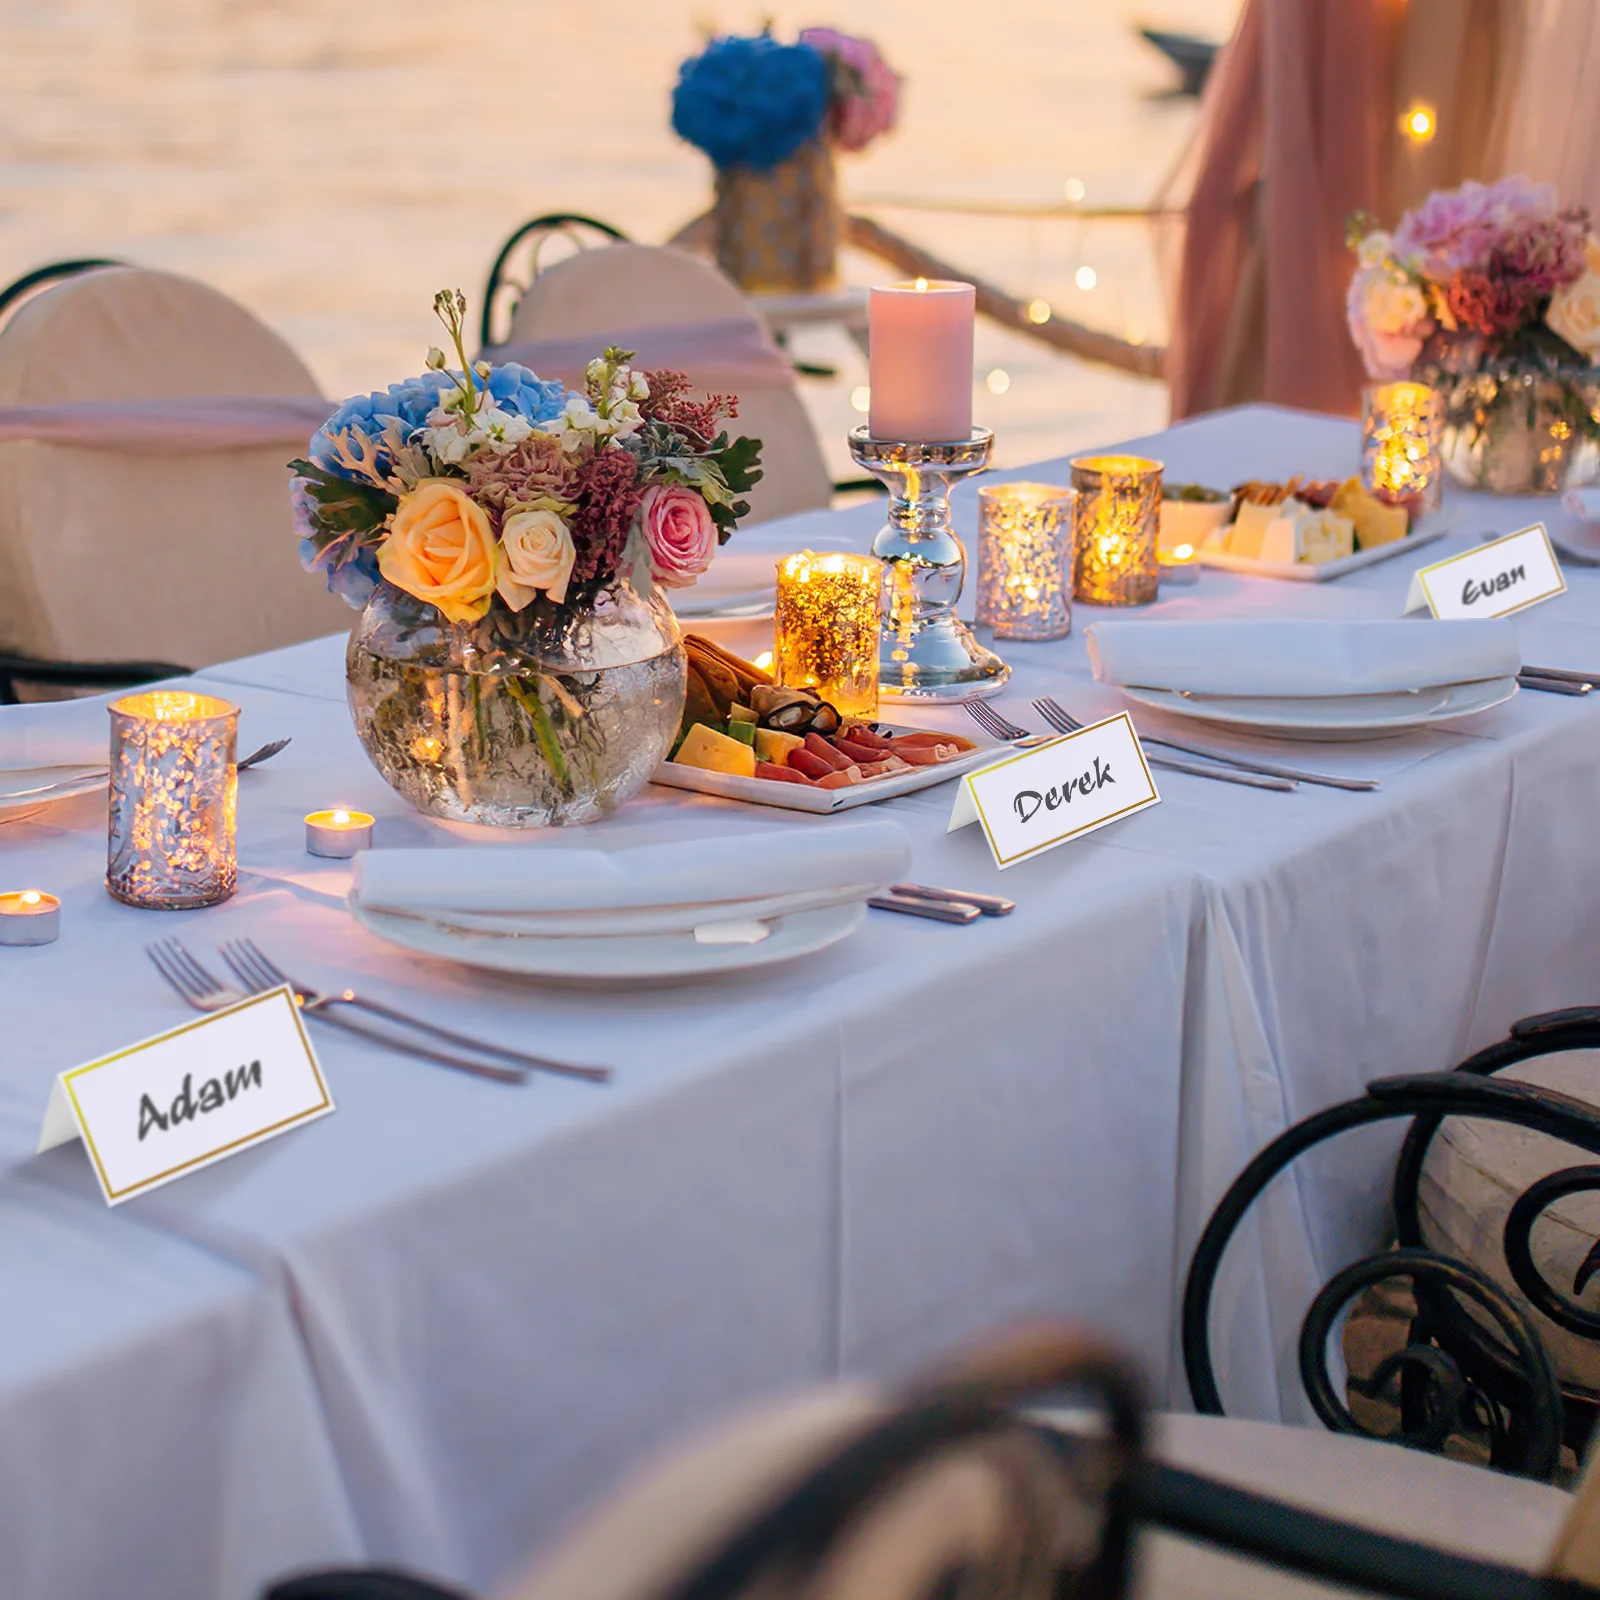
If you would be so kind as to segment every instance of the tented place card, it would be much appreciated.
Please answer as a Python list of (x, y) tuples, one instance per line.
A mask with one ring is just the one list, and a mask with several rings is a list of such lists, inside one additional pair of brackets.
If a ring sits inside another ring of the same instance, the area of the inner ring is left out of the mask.
[(39, 1152), (81, 1136), (108, 1203), (114, 1205), (332, 1111), (334, 1106), (290, 991), (284, 986), (59, 1075), (53, 1085), (38, 1148)]
[(1426, 608), (1440, 620), (1506, 616), (1566, 591), (1566, 584), (1543, 524), (1538, 524), (1487, 543), (1458, 556), (1423, 567), (1413, 575), (1405, 604), (1406, 613)]
[(947, 832), (980, 822), (998, 864), (1002, 869), (1158, 802), (1160, 798), (1128, 715), (1123, 713), (962, 777)]

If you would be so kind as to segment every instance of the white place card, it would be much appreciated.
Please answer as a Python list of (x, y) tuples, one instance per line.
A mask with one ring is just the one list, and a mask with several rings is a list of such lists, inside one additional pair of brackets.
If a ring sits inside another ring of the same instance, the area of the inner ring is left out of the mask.
[(1426, 608), (1440, 620), (1506, 616), (1564, 592), (1567, 586), (1543, 524), (1536, 524), (1477, 547), (1458, 556), (1423, 567), (1413, 574), (1404, 609), (1408, 613)]
[(1128, 714), (1122, 713), (961, 777), (947, 832), (978, 822), (982, 827), (998, 866), (1005, 868), (1158, 802), (1160, 798)]
[(282, 987), (60, 1074), (53, 1085), (37, 1150), (42, 1151), (81, 1136), (108, 1204), (114, 1205), (335, 1110), (290, 989)]

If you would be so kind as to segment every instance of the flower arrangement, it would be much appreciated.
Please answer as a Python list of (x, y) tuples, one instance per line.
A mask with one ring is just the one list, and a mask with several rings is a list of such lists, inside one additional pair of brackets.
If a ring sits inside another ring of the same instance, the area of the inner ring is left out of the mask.
[(1600, 243), (1592, 237), (1586, 210), (1560, 207), (1555, 188), (1515, 175), (1488, 186), (1474, 182), (1432, 194), (1389, 234), (1364, 215), (1351, 219), (1350, 238), (1359, 260), (1347, 296), (1347, 322), (1370, 376), (1381, 381), (1410, 377), (1440, 392), (1441, 454), (1451, 476), (1466, 486), (1501, 493), (1554, 493), (1600, 470)]
[(1381, 381), (1413, 376), (1432, 382), (1442, 375), (1466, 375), (1507, 359), (1547, 371), (1600, 358), (1600, 245), (1589, 235), (1589, 216), (1582, 208), (1560, 208), (1554, 187), (1515, 175), (1488, 186), (1471, 181), (1454, 190), (1435, 192), (1390, 235), (1364, 214), (1352, 219), (1351, 240), (1359, 261), (1346, 298), (1349, 326), (1370, 375)]
[(807, 143), (820, 138), (845, 151), (857, 152), (894, 125), (898, 113), (899, 81), (872, 42), (825, 28), (802, 29), (795, 44), (783, 44), (768, 31), (752, 37), (730, 36), (711, 40), (701, 54), (683, 62), (673, 97), (672, 127), (681, 137), (706, 153), (718, 168), (745, 167), (764, 173), (790, 158)]
[(451, 623), (470, 624), (490, 616), (504, 632), (581, 613), (621, 574), (639, 586), (681, 587), (694, 582), (749, 508), (741, 496), (760, 479), (758, 439), (730, 438), (720, 423), (737, 415), (737, 398), (720, 394), (696, 401), (683, 373), (633, 370), (630, 352), (611, 348), (589, 363), (583, 393), (543, 379), (519, 364), (470, 363), (463, 345), (466, 302), (460, 292), (440, 291), (434, 306), (450, 335), (460, 367), (452, 371), (442, 350), (431, 349), (425, 374), (343, 403), (311, 440), (306, 456), (289, 464), (303, 566), (325, 572), (330, 589), (360, 609), (382, 581), (435, 608)]

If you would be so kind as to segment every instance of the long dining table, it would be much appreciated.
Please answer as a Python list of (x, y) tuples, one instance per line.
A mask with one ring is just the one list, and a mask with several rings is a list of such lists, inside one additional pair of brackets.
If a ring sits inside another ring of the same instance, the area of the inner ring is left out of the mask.
[[(1268, 792), (1158, 771), (1161, 804), (1001, 873), (976, 828), (948, 832), (948, 785), (882, 803), (910, 832), (918, 881), (1008, 895), (1016, 913), (961, 928), (874, 912), (851, 938), (802, 960), (719, 979), (597, 993), (533, 983), (408, 954), (362, 929), (345, 907), (350, 865), (305, 855), (302, 815), (337, 804), (376, 815), (375, 847), (504, 848), (413, 814), (366, 762), (345, 706), (341, 637), (204, 669), (197, 683), (240, 706), (240, 748), (291, 735), (285, 752), (239, 779), (239, 892), (209, 911), (151, 914), (114, 902), (104, 890), (105, 796), (81, 797), (0, 829), (0, 887), (40, 886), (64, 901), (59, 943), (0, 954), (0, 1595), (94, 1595), (251, 1594), (268, 1575), (323, 1560), (382, 1559), (486, 1589), (636, 1460), (694, 1424), (753, 1397), (834, 1377), (894, 1374), (1004, 1321), (1044, 1314), (1080, 1317), (1132, 1351), (1170, 1406), (1187, 1404), (1175, 1324), (1189, 1254), (1211, 1208), (1244, 1161), (1283, 1127), (1382, 1076), (1447, 1069), (1527, 1013), (1600, 999), (1600, 706), (1528, 691), (1464, 722), (1375, 742), (1284, 746), (1296, 763), (1380, 779), (1379, 790)], [(144, 948), (174, 934), (208, 962), (223, 939), (250, 937), (298, 978), (403, 1004), (445, 1024), (616, 1069), (607, 1086), (545, 1077), (518, 1088), (471, 1079), (330, 1031), (314, 1034), (337, 1112), (108, 1211), (79, 1146), (32, 1154), (54, 1074), (187, 1020)], [(1381, 1132), (1351, 1137), (1275, 1188), (1231, 1255), (1215, 1333), (1229, 1409), (1266, 1418), (1301, 1416), (1294, 1352), (1304, 1305), (1327, 1272), (1378, 1237), (1395, 1138)], [(1207, 571), (1130, 617), (1398, 617), (1413, 569), (1535, 520), (1566, 524), (1559, 506), (1447, 492), (1452, 531), (1436, 544), (1322, 585)], [(1353, 423), (1258, 406), (1201, 418), (1132, 444), (1182, 482), (1350, 475), (1358, 455)], [(746, 832), (784, 839), (831, 820), (650, 786), (606, 821), (533, 841), (606, 848)], [(997, 708), (1038, 729), (1030, 699), (1048, 692), (1086, 722), (1127, 704), (1089, 673), (1082, 631), (1102, 611), (1078, 605), (1069, 638), (1001, 647), (1015, 674)], [(1527, 661), (1600, 670), (1600, 574), (1572, 565), (1566, 593), (1514, 619)], [(746, 549), (866, 548), (882, 512), (873, 504), (744, 529)], [(26, 717), (58, 730), (104, 726), (103, 699), (0, 710), (0, 737)], [(1062, 460), (989, 476), (1066, 482)], [(917, 709), (926, 725), (971, 731), (959, 708)], [(956, 497), (963, 529), (976, 520), (971, 486)]]

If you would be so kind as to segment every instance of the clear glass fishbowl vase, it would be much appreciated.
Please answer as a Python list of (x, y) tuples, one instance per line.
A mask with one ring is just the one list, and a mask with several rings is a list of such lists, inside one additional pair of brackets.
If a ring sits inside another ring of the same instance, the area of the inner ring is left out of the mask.
[(578, 611), (552, 606), (541, 598), (514, 616), (497, 607), (477, 623), (457, 623), (387, 583), (379, 583), (351, 634), (346, 656), (348, 696), (357, 734), (376, 770), (397, 793), (424, 814), (448, 820), (521, 828), (582, 824), (604, 817), (638, 791), (667, 753), (677, 732), (685, 697), (686, 659), (675, 617), (660, 592), (643, 593), (619, 578)]

